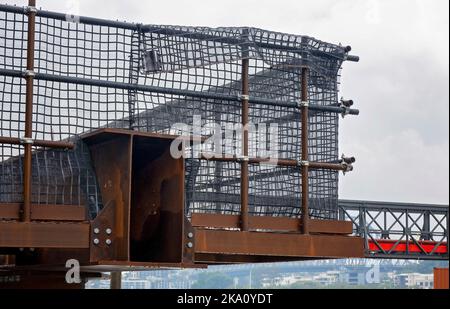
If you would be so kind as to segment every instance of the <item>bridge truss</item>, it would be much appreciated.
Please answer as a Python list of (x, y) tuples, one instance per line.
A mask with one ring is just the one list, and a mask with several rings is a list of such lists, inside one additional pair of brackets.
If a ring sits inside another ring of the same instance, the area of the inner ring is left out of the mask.
[(339, 220), (352, 220), (354, 234), (364, 238), (365, 250), (366, 257), (373, 258), (437, 260), (448, 260), (449, 256), (448, 241), (448, 224), (449, 205), (438, 205), (403, 203), (344, 200), (339, 200)]

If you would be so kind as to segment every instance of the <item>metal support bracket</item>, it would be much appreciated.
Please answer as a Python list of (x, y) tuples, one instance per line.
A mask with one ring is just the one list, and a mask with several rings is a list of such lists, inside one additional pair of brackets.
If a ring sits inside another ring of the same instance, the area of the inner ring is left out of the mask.
[(37, 13), (37, 8), (34, 6), (25, 6), (24, 9), (24, 13), (26, 14), (33, 13)]
[(297, 103), (297, 107), (300, 108), (304, 108), (304, 107), (308, 108), (309, 106), (309, 102), (307, 101), (298, 101)]
[(36, 74), (35, 73), (33, 70), (25, 70), (23, 73), (23, 77), (27, 78), (28, 77), (35, 77)]
[(249, 97), (250, 99), (249, 95), (238, 95), (238, 97), (240, 100), (244, 100), (249, 101)]
[(348, 115), (350, 114), (350, 110), (351, 108), (344, 106), (340, 106), (344, 109), (343, 110), (341, 114), (342, 118), (344, 118)]
[(32, 138), (28, 138), (24, 137), (20, 139), (21, 144), (25, 145), (27, 144), (32, 145), (34, 144), (34, 140)]
[(342, 165), (344, 169), (343, 168), (343, 173), (344, 175), (349, 172), (353, 171), (353, 166), (352, 164), (344, 163), (346, 162), (342, 163)]
[(249, 162), (249, 157), (247, 156), (241, 156), (236, 159), (240, 162)]
[(298, 161), (298, 166), (302, 167), (303, 166), (307, 167), (311, 164), (310, 163), (309, 161), (304, 161), (305, 160), (301, 161)]

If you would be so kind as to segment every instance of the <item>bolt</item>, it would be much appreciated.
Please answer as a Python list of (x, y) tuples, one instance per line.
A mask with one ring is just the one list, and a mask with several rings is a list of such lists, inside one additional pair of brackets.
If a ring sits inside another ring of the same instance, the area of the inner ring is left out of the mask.
[(100, 241), (98, 238), (95, 238), (93, 241), (94, 244), (97, 245), (101, 242)]
[(194, 236), (192, 232), (189, 232), (187, 235), (189, 239), (190, 237), (190, 239), (194, 237), (192, 236)]
[(106, 241), (105, 241), (107, 245), (111, 245), (112, 243), (111, 239), (106, 239)]
[(93, 232), (94, 230), (94, 234), (99, 234), (100, 231), (99, 228), (94, 228)]
[(112, 232), (113, 231), (109, 228), (108, 229), (107, 227), (106, 232), (109, 236)]
[(193, 243), (192, 242), (188, 242), (187, 245), (188, 248), (192, 248), (193, 247)]
[(35, 251), (35, 248), (29, 248), (30, 251), (33, 252)]

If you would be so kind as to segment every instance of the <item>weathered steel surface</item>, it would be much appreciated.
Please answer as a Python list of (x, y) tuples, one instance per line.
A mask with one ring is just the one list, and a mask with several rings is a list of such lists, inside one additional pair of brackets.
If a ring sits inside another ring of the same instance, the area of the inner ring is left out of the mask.
[(109, 245), (114, 247), (115, 258), (121, 260), (129, 260), (129, 225), (131, 197), (132, 139), (131, 135), (109, 135), (100, 136), (97, 140), (95, 135), (84, 139), (89, 146), (99, 185), (101, 189), (102, 199), (105, 208), (112, 207), (114, 214), (114, 221), (113, 225), (101, 226), (97, 227), (103, 230), (110, 228), (114, 234), (113, 242)]
[(296, 257), (301, 258), (305, 257), (328, 258), (364, 257), (363, 244), (363, 240), (359, 237), (320, 235), (288, 234), (276, 233), (252, 232), (225, 231), (217, 230), (196, 230), (196, 236), (195, 249), (196, 253), (207, 253), (231, 255), (254, 255), (265, 256)]
[[(87, 220), (86, 207), (77, 205), (61, 205), (31, 204), (31, 220), (44, 221), (83, 221)], [(0, 219), (13, 220), (20, 220), (20, 214), (21, 204), (17, 203), (13, 203), (7, 204), (0, 203)]]
[[(193, 246), (188, 244), (187, 231), (193, 232), (184, 218), (184, 162), (182, 158), (174, 159), (170, 153), (170, 146), (175, 136), (136, 132), (131, 130), (111, 129), (102, 129), (83, 136), (84, 140), (90, 147), (97, 175), (102, 191), (103, 202), (105, 207), (93, 223), (91, 262), (102, 260), (118, 260), (138, 262), (156, 262), (177, 263), (192, 260), (193, 252)], [(111, 227), (111, 236), (105, 236), (103, 231)], [(97, 228), (100, 232), (95, 234)]]
[[(249, 216), (249, 230), (263, 230), (282, 231), (299, 232), (301, 228), (298, 223), (298, 219), (293, 218), (281, 217), (257, 216)], [(194, 227), (207, 228), (232, 228), (236, 229), (239, 228), (239, 216), (235, 215), (203, 214), (196, 213), (192, 215), (191, 222)], [(320, 220), (310, 220), (310, 233), (327, 234), (352, 234), (352, 223), (348, 221)]]
[[(105, 206), (96, 218), (91, 222), (90, 243), (90, 261), (93, 262), (100, 260), (117, 259), (121, 256), (120, 247), (118, 246), (119, 240), (116, 236), (116, 234), (113, 229), (116, 225), (116, 213), (114, 204), (111, 203)], [(109, 236), (106, 229), (111, 229), (111, 233)], [(107, 244), (108, 238), (111, 242), (111, 244)], [(128, 258), (124, 259), (128, 261)]]
[(434, 271), (434, 289), (449, 289), (449, 269), (447, 268), (435, 268)]
[(136, 260), (160, 262), (181, 262), (183, 250), (184, 204), (184, 164), (183, 159), (174, 159), (170, 154), (170, 146), (171, 140), (157, 140), (136, 136), (134, 141), (133, 172), (133, 197), (131, 213), (131, 226), (132, 256), (132, 260)]
[[(309, 116), (308, 99), (309, 101), (308, 92), (308, 81), (310, 72), (308, 68), (304, 67), (301, 70), (301, 100), (302, 104), (301, 111), (301, 158), (303, 162), (309, 162), (309, 151), (308, 147), (309, 133)], [(306, 164), (301, 164), (301, 216), (302, 214), (301, 221), (302, 231), (305, 235), (309, 233), (309, 166)]]
[(9, 248), (89, 248), (89, 231), (90, 225), (87, 223), (70, 223), (38, 222), (0, 222), (0, 247)]

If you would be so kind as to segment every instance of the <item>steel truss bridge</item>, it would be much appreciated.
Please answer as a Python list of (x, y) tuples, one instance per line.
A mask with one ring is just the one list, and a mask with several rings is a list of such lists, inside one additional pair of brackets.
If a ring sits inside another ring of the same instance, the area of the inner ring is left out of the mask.
[(339, 200), (339, 220), (350, 220), (353, 224), (354, 234), (364, 238), (365, 248), (365, 254), (367, 258), (400, 259), (443, 260), (449, 260), (448, 237), (448, 223), (449, 205), (438, 205), (403, 203), (344, 200)]

